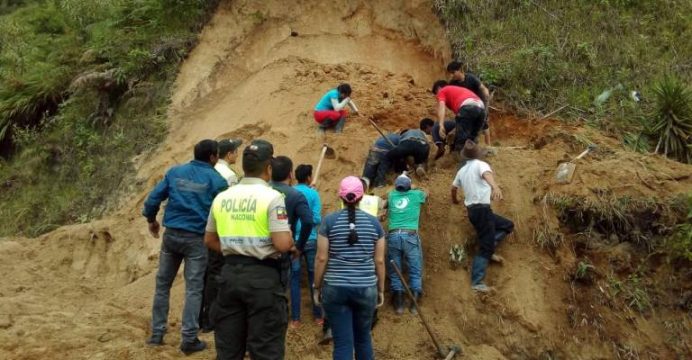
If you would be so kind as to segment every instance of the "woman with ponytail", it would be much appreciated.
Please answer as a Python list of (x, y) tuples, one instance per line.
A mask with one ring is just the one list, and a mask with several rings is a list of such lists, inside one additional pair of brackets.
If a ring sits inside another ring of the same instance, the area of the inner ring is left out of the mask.
[(344, 204), (344, 208), (325, 217), (318, 236), (315, 270), (314, 296), (317, 303), (321, 302), (332, 329), (334, 343), (333, 360), (351, 360), (355, 357), (360, 360), (369, 360), (374, 358), (370, 331), (375, 309), (382, 305), (385, 277), (385, 248), (384, 231), (376, 218), (358, 209), (358, 205), (364, 194), (363, 186), (359, 178), (350, 175), (341, 181), (339, 195)]

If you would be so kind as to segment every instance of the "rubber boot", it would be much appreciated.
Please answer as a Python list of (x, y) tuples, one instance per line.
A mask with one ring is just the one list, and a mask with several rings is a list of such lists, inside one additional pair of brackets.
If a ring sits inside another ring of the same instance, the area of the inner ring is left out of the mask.
[(401, 291), (395, 291), (393, 294), (393, 304), (395, 311), (397, 315), (402, 315), (404, 311), (404, 303), (403, 292)]
[(413, 294), (415, 301), (411, 301), (410, 306), (410, 312), (415, 315), (419, 314), (418, 313), (418, 311), (416, 305), (420, 300), (420, 292), (414, 291), (413, 290)]

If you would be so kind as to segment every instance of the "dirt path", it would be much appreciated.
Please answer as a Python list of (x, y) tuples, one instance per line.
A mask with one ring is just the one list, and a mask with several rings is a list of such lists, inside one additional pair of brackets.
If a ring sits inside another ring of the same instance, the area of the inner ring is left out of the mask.
[[(363, 113), (374, 118), (389, 131), (416, 126), (420, 118), (433, 115), (434, 102), (427, 88), (438, 77), (449, 54), (442, 30), (427, 1), (288, 2), (272, 1), (224, 1), (181, 70), (170, 109), (170, 129), (167, 140), (154, 153), (139, 157), (137, 178), (145, 190), (127, 195), (122, 208), (106, 220), (63, 228), (36, 239), (8, 239), (0, 242), (0, 272), (6, 277), (0, 284), (0, 359), (179, 359), (180, 310), (184, 288), (180, 277), (172, 290), (170, 329), (164, 349), (148, 349), (144, 344), (148, 331), (159, 241), (148, 236), (140, 207), (147, 192), (171, 164), (188, 161), (193, 145), (201, 138), (238, 137), (245, 139), (264, 138), (272, 141), (278, 153), (292, 157), (295, 163), (315, 163), (324, 140), (337, 149), (338, 159), (326, 162), (320, 188), (327, 212), (336, 209), (335, 185), (344, 175), (360, 173), (367, 148), (376, 136), (364, 117), (354, 118), (346, 125), (345, 135), (320, 137), (315, 130), (310, 109), (325, 90), (343, 81), (350, 82)], [(546, 218), (535, 197), (549, 191), (584, 193), (585, 183), (630, 185), (620, 192), (637, 196), (655, 196), (689, 190), (690, 182), (661, 182), (658, 192), (636, 183), (632, 164), (644, 162), (653, 169), (664, 168), (672, 174), (688, 171), (689, 167), (624, 153), (614, 140), (598, 137), (611, 151), (582, 166), (577, 183), (559, 188), (549, 182), (556, 160), (578, 148), (568, 134), (581, 131), (548, 121), (534, 124), (495, 112), (492, 121), (501, 146), (527, 146), (531, 149), (502, 149), (491, 161), (508, 198), (495, 209), (516, 221), (517, 231), (499, 250), (508, 263), (489, 269), (489, 282), (498, 288), (497, 295), (478, 297), (471, 293), (467, 269), (451, 270), (447, 262), (449, 246), (472, 241), (473, 232), (461, 207), (451, 207), (447, 193), (456, 165), (447, 158), (435, 165), (429, 180), (420, 184), (431, 192), (431, 203), (423, 218), (422, 235), (426, 262), (423, 306), (444, 343), (459, 343), (469, 359), (583, 358), (590, 359), (612, 358), (614, 338), (621, 344), (634, 343), (667, 358), (657, 320), (640, 319), (643, 325), (637, 334), (594, 336), (588, 327), (575, 329), (568, 320), (570, 286), (565, 273), (575, 256), (567, 250), (557, 259), (534, 245), (534, 230), (540, 225), (557, 226), (554, 214)], [(409, 314), (398, 318), (386, 307), (373, 336), (378, 359), (429, 359), (435, 353), (419, 321)], [(307, 315), (301, 330), (288, 332), (287, 359), (329, 359), (332, 349), (315, 345), (318, 331)], [(190, 358), (213, 358), (213, 350)], [(603, 180), (603, 171), (609, 171), (608, 181)]]

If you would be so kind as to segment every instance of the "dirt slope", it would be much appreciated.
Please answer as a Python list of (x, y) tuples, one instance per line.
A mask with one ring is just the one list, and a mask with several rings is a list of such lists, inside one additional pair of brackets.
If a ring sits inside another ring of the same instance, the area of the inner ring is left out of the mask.
[[(159, 241), (148, 236), (140, 211), (145, 194), (171, 164), (188, 161), (193, 144), (202, 138), (240, 137), (246, 140), (261, 137), (272, 141), (278, 153), (292, 157), (295, 163), (316, 163), (321, 145), (325, 140), (337, 149), (338, 158), (325, 163), (320, 189), (327, 212), (336, 209), (335, 186), (344, 175), (359, 174), (370, 143), (376, 135), (363, 116), (347, 123), (345, 135), (320, 137), (315, 130), (310, 110), (324, 90), (342, 81), (350, 81), (361, 110), (389, 130), (416, 126), (421, 117), (433, 115), (434, 101), (426, 89), (438, 77), (449, 54), (442, 30), (427, 1), (282, 2), (225, 1), (201, 36), (200, 43), (182, 67), (171, 106), (169, 137), (159, 149), (138, 159), (137, 190), (124, 197), (122, 207), (107, 219), (88, 224), (65, 227), (36, 239), (5, 239), (0, 242), (0, 272), (6, 277), (0, 284), (0, 359), (178, 359), (179, 331), (183, 284), (180, 278), (172, 291), (171, 328), (164, 349), (150, 349), (143, 345), (147, 336)], [(456, 166), (450, 158), (432, 166), (430, 179), (419, 183), (431, 192), (431, 204), (423, 216), (422, 235), (426, 262), (424, 309), (444, 343), (460, 343), (468, 359), (543, 358), (605, 359), (619, 357), (629, 348), (646, 358), (672, 358), (677, 354), (690, 354), (689, 318), (683, 312), (661, 311), (644, 316), (627, 312), (620, 316), (610, 303), (576, 300), (574, 286), (567, 280), (578, 254), (568, 247), (560, 247), (552, 254), (539, 248), (534, 241), (537, 228), (560, 228), (555, 214), (538, 200), (548, 193), (597, 197), (596, 188), (610, 189), (618, 195), (659, 199), (691, 189), (690, 167), (657, 158), (625, 153), (616, 142), (588, 130), (547, 121), (533, 123), (496, 111), (491, 118), (500, 149), (491, 161), (507, 198), (495, 208), (516, 221), (518, 231), (498, 250), (508, 261), (503, 267), (491, 266), (488, 279), (499, 291), (492, 297), (471, 294), (467, 269), (451, 270), (446, 258), (450, 245), (471, 242), (473, 232), (461, 207), (451, 206), (447, 194)], [(379, 359), (429, 359), (434, 352), (420, 322), (410, 315), (397, 317), (386, 307), (374, 335), (376, 352)], [(315, 345), (318, 330), (307, 315), (304, 327), (288, 334), (287, 359), (326, 359), (331, 349)], [(552, 184), (552, 172), (558, 159), (580, 152), (584, 137), (599, 144), (600, 152), (580, 164), (578, 179), (569, 186)], [(212, 350), (190, 358), (213, 358)]]

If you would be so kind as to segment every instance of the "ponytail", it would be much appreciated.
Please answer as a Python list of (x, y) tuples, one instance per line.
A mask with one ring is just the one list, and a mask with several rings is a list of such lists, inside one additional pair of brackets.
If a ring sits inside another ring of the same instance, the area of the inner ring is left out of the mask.
[(355, 245), (358, 241), (358, 235), (356, 231), (356, 212), (355, 214), (357, 203), (347, 203), (347, 208), (349, 228), (348, 244), (351, 246)]

